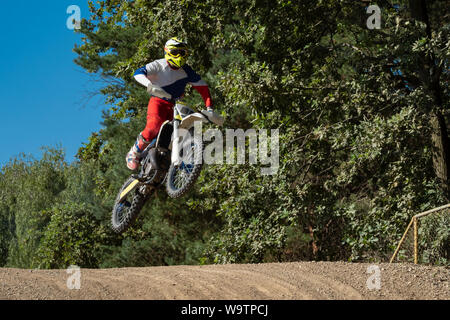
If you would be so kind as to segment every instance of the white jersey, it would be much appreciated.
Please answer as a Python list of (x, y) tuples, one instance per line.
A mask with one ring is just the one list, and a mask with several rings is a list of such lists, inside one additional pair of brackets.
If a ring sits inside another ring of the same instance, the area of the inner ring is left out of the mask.
[(186, 64), (182, 67), (178, 69), (171, 68), (165, 59), (160, 59), (150, 63), (136, 71), (134, 75), (135, 79), (144, 86), (147, 87), (149, 83), (151, 83), (162, 88), (171, 95), (173, 99), (181, 97), (185, 93), (185, 88), (188, 83), (195, 87), (208, 86), (195, 71), (190, 66)]

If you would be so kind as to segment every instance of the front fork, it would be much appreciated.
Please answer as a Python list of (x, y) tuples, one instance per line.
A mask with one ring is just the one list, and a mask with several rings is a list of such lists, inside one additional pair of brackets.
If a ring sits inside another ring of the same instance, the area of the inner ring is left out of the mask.
[(179, 127), (180, 121), (176, 118), (173, 125), (173, 140), (172, 144), (171, 161), (173, 165), (177, 167), (181, 164), (180, 151), (180, 143), (179, 143), (181, 138), (179, 135)]

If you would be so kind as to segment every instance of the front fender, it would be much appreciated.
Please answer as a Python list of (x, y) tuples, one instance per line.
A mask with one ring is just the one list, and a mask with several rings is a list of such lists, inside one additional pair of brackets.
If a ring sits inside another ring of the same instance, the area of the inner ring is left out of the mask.
[(202, 114), (200, 113), (194, 113), (189, 115), (183, 119), (179, 126), (179, 128), (188, 129), (190, 129), (193, 125), (195, 121), (201, 121), (207, 123), (210, 121)]

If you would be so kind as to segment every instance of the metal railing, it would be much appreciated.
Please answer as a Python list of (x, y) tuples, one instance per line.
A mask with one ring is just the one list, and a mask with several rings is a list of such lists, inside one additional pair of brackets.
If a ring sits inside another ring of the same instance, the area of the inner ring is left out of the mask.
[(393, 255), (390, 260), (391, 264), (394, 260), (400, 249), (401, 245), (402, 245), (411, 226), (413, 226), (414, 238), (414, 264), (418, 264), (418, 219), (420, 218), (428, 215), (435, 212), (450, 208), (450, 202), (449, 204), (439, 207), (420, 213), (413, 216), (404, 233)]

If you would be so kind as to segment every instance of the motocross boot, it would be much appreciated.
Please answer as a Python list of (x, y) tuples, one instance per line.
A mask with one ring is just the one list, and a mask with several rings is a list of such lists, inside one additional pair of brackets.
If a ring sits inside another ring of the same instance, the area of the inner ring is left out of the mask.
[(142, 135), (143, 134), (139, 134), (135, 143), (128, 153), (126, 157), (127, 166), (130, 170), (134, 171), (138, 169), (140, 164), (140, 157), (142, 153), (145, 149), (150, 143), (150, 141), (145, 140)]

